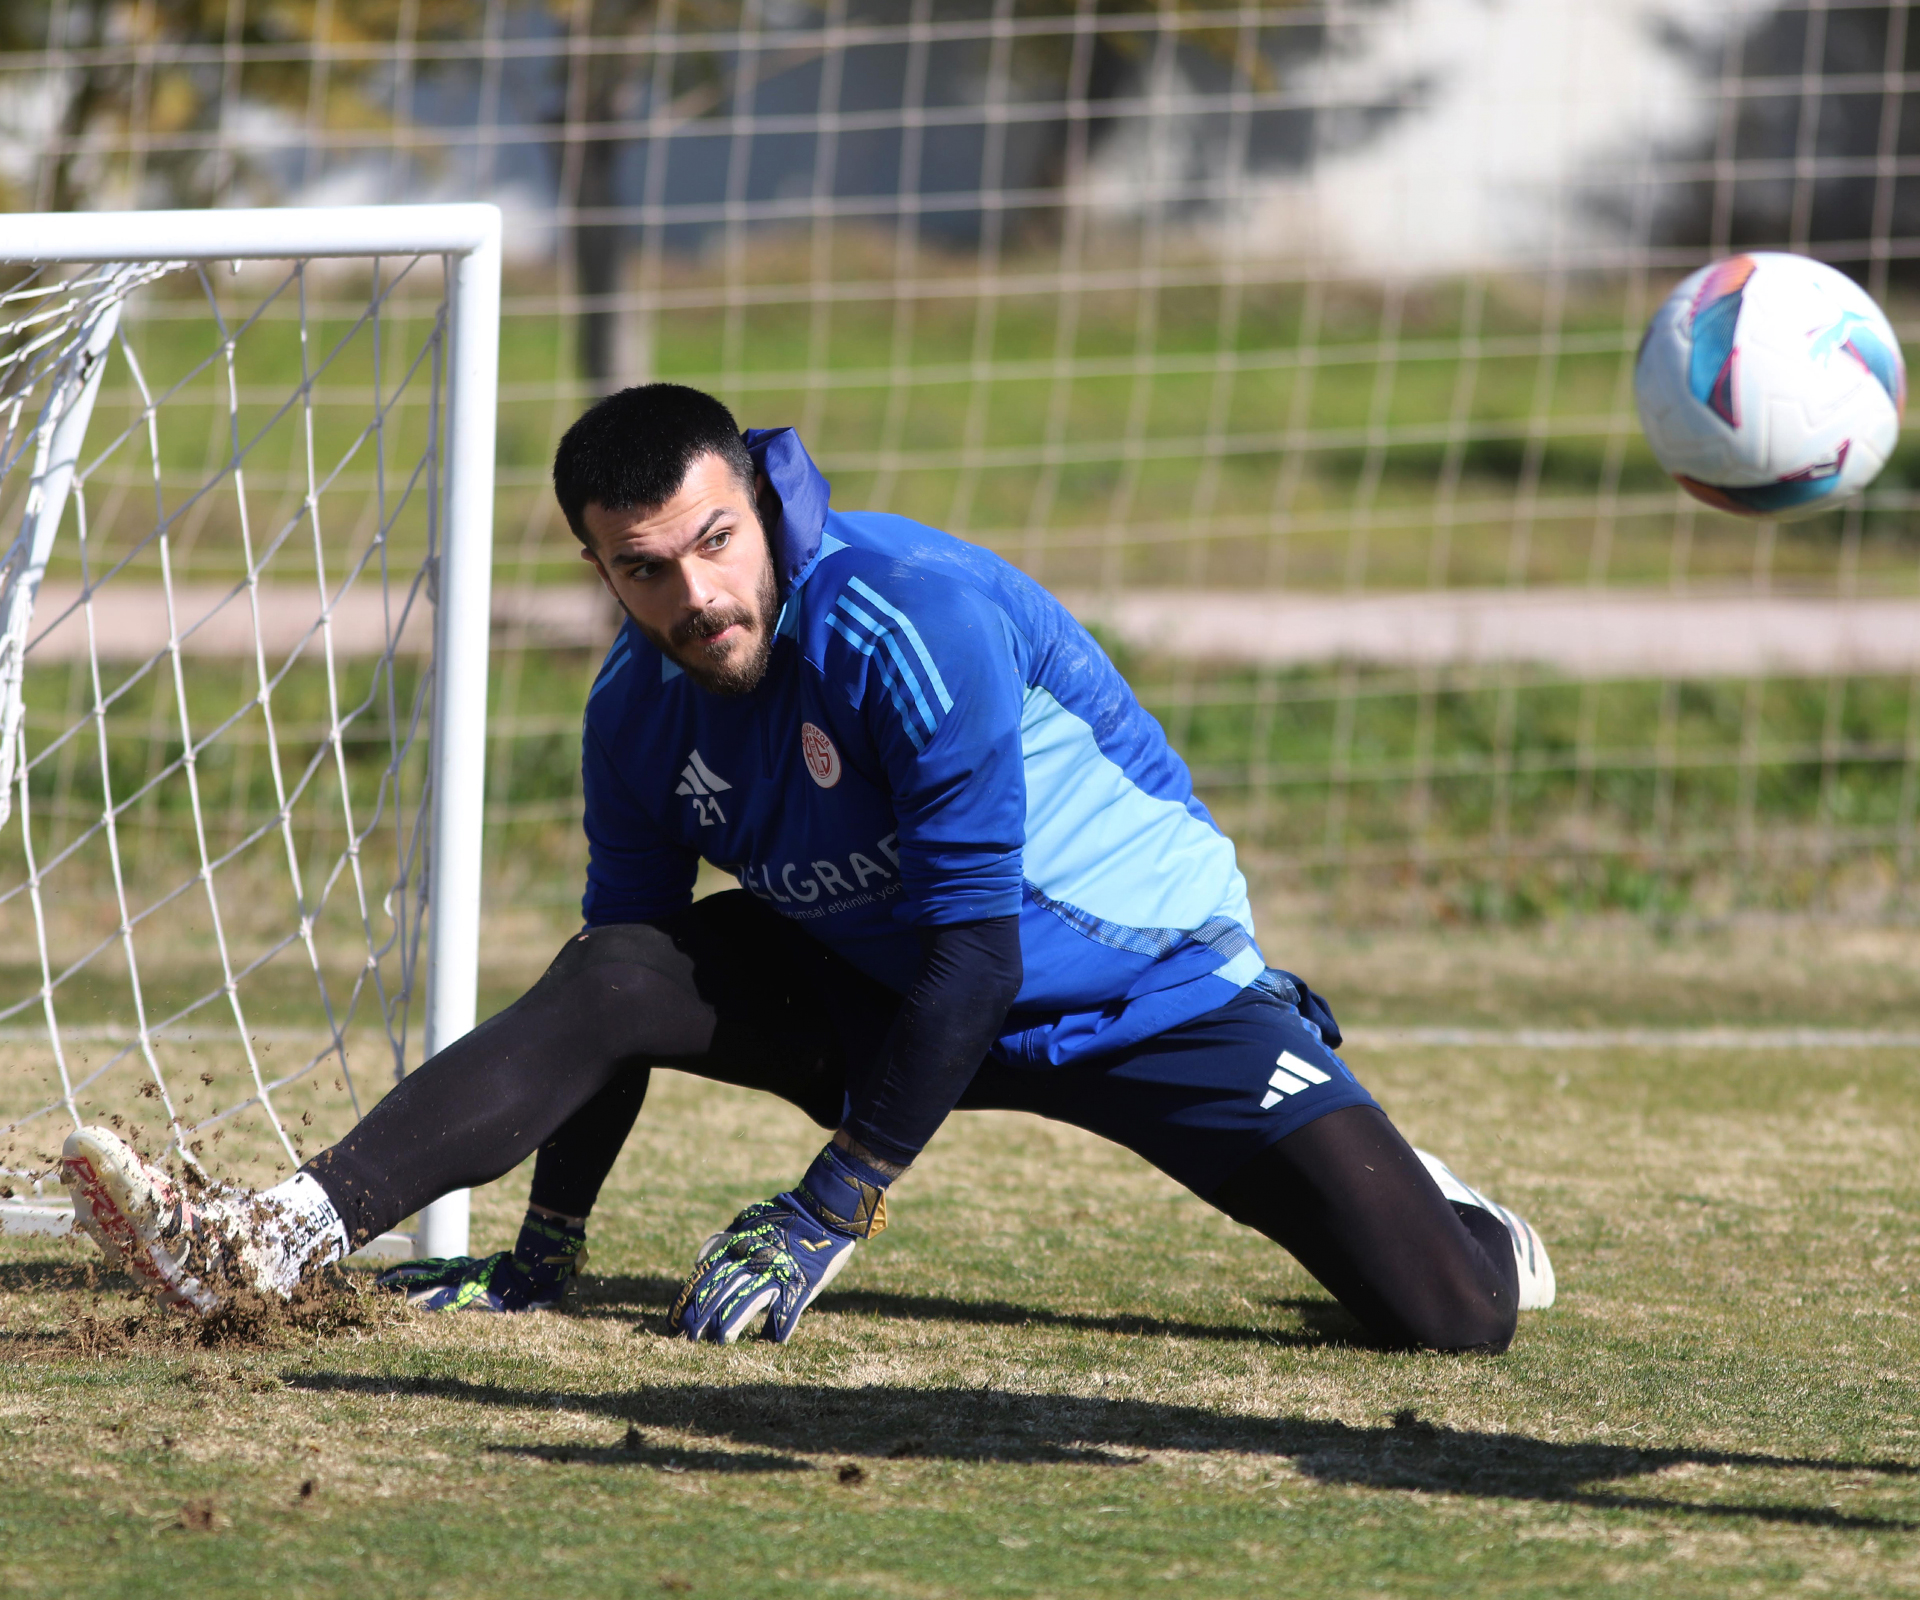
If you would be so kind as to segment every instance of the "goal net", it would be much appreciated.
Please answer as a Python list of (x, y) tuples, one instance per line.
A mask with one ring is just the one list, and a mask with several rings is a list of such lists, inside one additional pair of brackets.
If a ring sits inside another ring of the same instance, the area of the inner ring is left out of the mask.
[[(486, 650), (497, 212), (466, 206), (368, 210), (11, 218), (0, 279), (0, 997), (0, 1221), (16, 1231), (63, 1227), (55, 1169), (63, 1136), (79, 1122), (109, 1122), (149, 1154), (206, 1178), (265, 1185), (344, 1132), (411, 1064), (472, 1022)], [(435, 1251), (465, 1249), (463, 1196), (427, 1220)]]
[(346, 52), (320, 7), (149, 7), (152, 34), (85, 23), (117, 13), (56, 5), (0, 55), (0, 204), (112, 206), (155, 191), (224, 207), (255, 197), (490, 195), (511, 208), (514, 276), (498, 488), (502, 608), (488, 772), (488, 881), (499, 944), (541, 960), (579, 907), (578, 711), (609, 633), (546, 473), (560, 431), (612, 386), (668, 378), (721, 395), (745, 426), (796, 425), (843, 507), (909, 514), (998, 550), (1095, 622), (1260, 883), (1319, 918), (1488, 918), (1565, 909), (1911, 915), (1920, 886), (1920, 464), (1907, 444), (1861, 499), (1801, 523), (1746, 523), (1687, 500), (1647, 451), (1633, 407), (1633, 357), (1648, 316), (1675, 283), (1713, 256), (1784, 247), (1839, 265), (1878, 298), (1910, 352), (1920, 331), (1920, 122), (1911, 105), (1920, 41), (1907, 0), (1365, 0), (672, 0), (571, 0), (567, 5), (360, 6)]

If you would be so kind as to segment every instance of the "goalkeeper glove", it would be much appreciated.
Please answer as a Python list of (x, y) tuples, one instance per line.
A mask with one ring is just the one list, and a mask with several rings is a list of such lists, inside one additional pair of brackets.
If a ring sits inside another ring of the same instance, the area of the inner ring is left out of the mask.
[(471, 1309), (498, 1313), (558, 1308), (587, 1258), (584, 1227), (528, 1213), (513, 1251), (479, 1257), (428, 1258), (409, 1262), (378, 1275), (376, 1286), (406, 1291), (409, 1304), (427, 1310)]
[(796, 1189), (744, 1208), (722, 1232), (707, 1240), (669, 1315), (669, 1327), (691, 1339), (731, 1344), (744, 1335), (764, 1312), (766, 1337), (785, 1343), (804, 1311), (842, 1269), (859, 1239), (872, 1237), (886, 1226), (885, 1190), (891, 1179), (831, 1143), (819, 1153)]

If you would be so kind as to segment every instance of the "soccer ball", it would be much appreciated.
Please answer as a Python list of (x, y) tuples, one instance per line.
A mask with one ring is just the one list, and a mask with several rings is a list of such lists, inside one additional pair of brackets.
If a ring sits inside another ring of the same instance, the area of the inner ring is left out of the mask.
[(1866, 292), (1834, 268), (1796, 254), (1755, 252), (1716, 262), (1684, 279), (1651, 319), (1636, 357), (1635, 394), (1643, 429), (1659, 463), (1699, 500), (1735, 515), (1789, 519), (1816, 514), (1870, 483), (1885, 465), (1897, 440), (1907, 387), (1901, 351), (1887, 319)]

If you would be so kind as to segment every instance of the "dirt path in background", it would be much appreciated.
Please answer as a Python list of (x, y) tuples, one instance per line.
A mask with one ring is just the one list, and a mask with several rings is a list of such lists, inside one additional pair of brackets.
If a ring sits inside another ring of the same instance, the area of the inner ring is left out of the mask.
[[(1297, 593), (1148, 590), (1062, 596), (1077, 615), (1130, 649), (1155, 655), (1287, 667), (1348, 660), (1398, 667), (1530, 664), (1577, 678), (1805, 676), (1899, 674), (1920, 671), (1920, 599), (1869, 599), (1538, 589), (1343, 595)], [(492, 612), (499, 643), (532, 647), (603, 649), (613, 637), (615, 614), (600, 590), (583, 585), (495, 590)], [(189, 657), (244, 660), (254, 654), (256, 603), (242, 590), (196, 582), (175, 586), (173, 617)], [(108, 585), (92, 597), (92, 632), (104, 660), (146, 660), (167, 648), (169, 609), (157, 584)], [(323, 648), (314, 592), (298, 584), (260, 586), (257, 630), (270, 663), (276, 664), (306, 641), (309, 651)], [(89, 629), (77, 584), (48, 582), (37, 603), (31, 660), (40, 663), (85, 659)], [(335, 655), (350, 659), (379, 653), (406, 596), (386, 600), (371, 586), (352, 590), (337, 602), (329, 619)], [(422, 594), (407, 617), (401, 650), (418, 654), (429, 644), (430, 611)]]
[(1286, 667), (1349, 660), (1399, 667), (1524, 664), (1543, 666), (1574, 678), (1809, 676), (1909, 673), (1920, 669), (1920, 600), (1820, 598), (1539, 589), (1340, 595), (1147, 591), (1067, 598), (1075, 613), (1135, 650), (1172, 656)]

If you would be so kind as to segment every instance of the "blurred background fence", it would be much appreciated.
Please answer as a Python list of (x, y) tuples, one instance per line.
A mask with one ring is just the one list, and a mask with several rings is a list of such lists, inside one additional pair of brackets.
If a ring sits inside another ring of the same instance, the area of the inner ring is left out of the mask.
[[(1920, 773), (1920, 537), (1906, 448), (1860, 504), (1796, 525), (1736, 522), (1685, 500), (1654, 466), (1632, 417), (1631, 362), (1644, 320), (1679, 275), (1735, 246), (1798, 248), (1859, 276), (1909, 340), (1920, 319), (1920, 102), (1907, 95), (1919, 49), (1906, 4), (1665, 0), (1363, 0), (1209, 6), (1189, 0), (10, 0), (0, 7), (0, 204), (11, 210), (491, 198), (508, 211), (488, 888), (491, 906), (563, 921), (579, 894), (578, 710), (611, 626), (544, 485), (553, 442), (586, 402), (616, 385), (662, 376), (713, 389), (751, 426), (797, 425), (846, 506), (902, 511), (993, 547), (1062, 593), (1099, 631), (1183, 752), (1258, 882), (1347, 916), (1522, 917), (1566, 909), (1912, 915)], [(175, 577), (231, 576), (215, 539)], [(164, 296), (130, 337), (167, 345)]]

